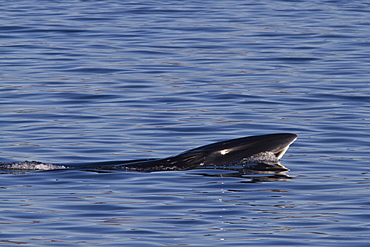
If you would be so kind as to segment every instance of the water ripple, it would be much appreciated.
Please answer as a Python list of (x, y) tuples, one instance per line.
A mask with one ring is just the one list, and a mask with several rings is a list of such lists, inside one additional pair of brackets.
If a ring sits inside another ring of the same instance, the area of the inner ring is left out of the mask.
[(300, 136), (282, 161), (291, 170), (287, 176), (269, 178), (215, 170), (199, 170), (188, 172), (131, 173), (125, 172), (102, 173), (63, 170), (1, 175), (2, 224), (8, 226), (1, 231), (1, 245), (24, 244), (31, 246), (49, 246), (56, 243), (67, 245), (89, 245), (110, 243), (113, 247), (125, 244), (139, 246), (168, 245), (212, 246), (275, 245), (311, 246), (368, 245), (366, 214), (368, 189), (369, 105), (369, 53), (368, 48), (369, 4), (364, 1), (284, 1), (242, 2), (233, 0), (196, 2), (88, 1), (69, 0), (61, 2), (47, 1), (14, 1), (3, 4), (0, 29), (1, 75), (0, 96), (1, 161), (8, 162), (31, 160), (60, 164), (157, 158), (173, 155), (204, 144), (243, 136), (281, 132), (295, 132)]

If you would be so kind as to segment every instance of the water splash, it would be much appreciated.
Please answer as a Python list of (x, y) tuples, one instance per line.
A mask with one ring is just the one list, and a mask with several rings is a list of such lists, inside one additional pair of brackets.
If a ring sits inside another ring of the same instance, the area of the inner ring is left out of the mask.
[(273, 152), (262, 152), (255, 155), (249, 157), (243, 158), (242, 162), (246, 164), (249, 163), (278, 163), (279, 160)]
[(23, 162), (19, 162), (5, 163), (4, 162), (0, 163), (0, 169), (19, 170), (49, 170), (62, 169), (66, 169), (67, 167), (63, 165), (57, 165), (49, 163), (45, 163), (33, 161), (21, 161)]

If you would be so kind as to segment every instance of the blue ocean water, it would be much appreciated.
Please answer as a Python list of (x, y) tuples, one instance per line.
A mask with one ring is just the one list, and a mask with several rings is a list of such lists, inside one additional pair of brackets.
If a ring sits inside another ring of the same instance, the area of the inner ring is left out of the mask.
[(298, 134), (299, 138), (283, 157), (282, 164), (291, 170), (284, 176), (237, 175), (219, 170), (198, 170), (147, 173), (118, 171), (105, 173), (76, 170), (17, 172), (2, 171), (0, 175), (0, 245), (5, 246), (87, 246), (98, 245), (123, 246), (312, 246), (369, 246), (370, 234), (370, 175), (369, 156), (370, 96), (369, 4), (365, 1), (213, 1), (23, 1), (1, 2), (0, 35), (0, 117), (0, 162), (31, 160), (61, 164), (169, 157), (195, 147), (218, 141), (252, 135), (286, 132)]

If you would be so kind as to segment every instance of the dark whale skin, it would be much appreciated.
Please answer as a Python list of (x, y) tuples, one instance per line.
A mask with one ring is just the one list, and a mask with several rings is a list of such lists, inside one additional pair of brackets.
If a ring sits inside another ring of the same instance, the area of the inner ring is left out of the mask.
[(13, 170), (44, 170), (67, 169), (115, 170), (144, 171), (188, 170), (198, 168), (204, 168), (212, 166), (217, 167), (222, 166), (241, 165), (245, 165), (249, 163), (254, 163), (271, 165), (275, 165), (280, 168), (279, 160), (284, 154), (292, 143), (297, 139), (297, 135), (288, 133), (281, 133), (277, 134), (272, 134), (246, 137), (228, 140), (210, 144), (189, 150), (176, 156), (160, 159), (125, 161), (113, 161), (90, 163), (83, 163), (70, 165), (56, 164), (51, 164), (34, 161), (10, 162), (12, 163), (0, 162), (0, 169)]

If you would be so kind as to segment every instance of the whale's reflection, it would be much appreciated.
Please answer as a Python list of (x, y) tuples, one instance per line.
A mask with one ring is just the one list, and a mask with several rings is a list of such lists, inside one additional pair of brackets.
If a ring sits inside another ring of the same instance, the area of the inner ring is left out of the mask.
[(257, 163), (247, 164), (240, 166), (209, 167), (204, 167), (201, 169), (191, 170), (191, 174), (204, 176), (207, 177), (231, 177), (242, 178), (246, 180), (240, 182), (244, 183), (271, 182), (280, 181), (285, 181), (293, 178), (285, 173), (290, 170), (284, 166), (278, 162), (275, 163)]
[[(229, 177), (242, 178), (241, 183), (249, 183), (268, 182), (285, 181), (291, 179), (291, 177), (285, 173), (290, 170), (278, 162), (272, 163), (253, 163), (240, 165), (218, 166), (207, 166), (181, 171), (187, 174), (198, 175), (208, 177)], [(80, 164), (74, 164), (73, 168), (87, 172), (100, 173), (134, 172), (135, 171), (130, 170), (117, 169), (117, 164), (121, 165), (127, 162), (118, 161), (114, 162), (108, 162), (90, 163), (88, 166), (86, 163)], [(0, 169), (0, 174), (23, 174), (36, 170)], [(147, 173), (154, 173), (161, 172), (157, 170), (155, 171), (143, 171)], [(61, 168), (59, 169), (49, 169), (52, 170), (64, 170), (67, 168)]]

